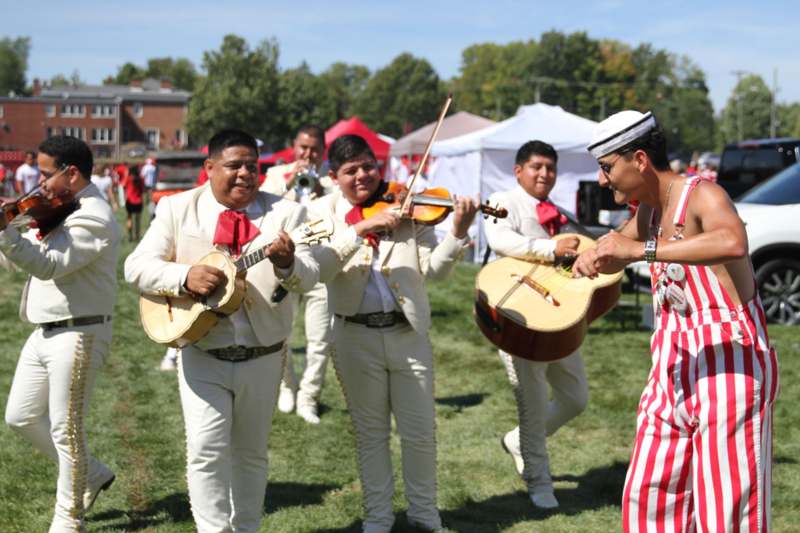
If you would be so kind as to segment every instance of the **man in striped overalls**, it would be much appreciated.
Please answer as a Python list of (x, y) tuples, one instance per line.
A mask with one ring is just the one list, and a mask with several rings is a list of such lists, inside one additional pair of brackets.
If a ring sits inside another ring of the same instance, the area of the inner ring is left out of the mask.
[(656, 328), (651, 340), (652, 366), (637, 412), (637, 434), (623, 493), (623, 530), (628, 531), (768, 531), (770, 523), (771, 431), (773, 404), (779, 387), (776, 351), (770, 346), (763, 309), (758, 296), (748, 252), (745, 228), (723, 188), (695, 177), (687, 179), (669, 170), (664, 136), (653, 115), (624, 110), (600, 123), (589, 150), (600, 164), (599, 183), (613, 191), (616, 203), (639, 202), (637, 216), (619, 233), (613, 231), (598, 240), (597, 247), (580, 255), (574, 267), (577, 276), (618, 271), (633, 261), (646, 260), (651, 266)]

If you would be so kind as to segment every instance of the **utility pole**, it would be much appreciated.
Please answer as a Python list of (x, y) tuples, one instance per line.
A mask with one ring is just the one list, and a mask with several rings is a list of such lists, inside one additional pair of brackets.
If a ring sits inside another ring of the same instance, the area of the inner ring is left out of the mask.
[(737, 83), (734, 89), (734, 94), (737, 104), (737, 140), (743, 140), (743, 127), (742, 104), (742, 95), (738, 90), (742, 78), (747, 72), (743, 70), (735, 70), (730, 73), (737, 77)]
[(773, 71), (773, 80), (770, 116), (770, 138), (777, 138), (777, 94), (779, 89), (778, 86), (778, 70), (776, 66)]

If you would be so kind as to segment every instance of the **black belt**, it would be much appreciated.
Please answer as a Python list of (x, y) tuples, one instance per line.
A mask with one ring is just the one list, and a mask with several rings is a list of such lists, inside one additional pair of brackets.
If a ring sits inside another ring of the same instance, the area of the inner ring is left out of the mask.
[(250, 347), (238, 345), (222, 348), (211, 349), (206, 352), (220, 360), (232, 362), (239, 362), (253, 359), (276, 352), (282, 349), (285, 341), (281, 341), (273, 345), (267, 346)]
[(39, 324), (39, 326), (45, 331), (50, 331), (54, 329), (61, 328), (84, 326), (104, 323), (112, 321), (112, 316), (95, 315), (97, 316), (93, 316), (79, 317)]
[(404, 324), (409, 322), (403, 313), (398, 311), (390, 312), (379, 312), (362, 314), (358, 314), (350, 316), (336, 315), (338, 317), (348, 322), (364, 325), (370, 328), (380, 328), (391, 327), (397, 324)]

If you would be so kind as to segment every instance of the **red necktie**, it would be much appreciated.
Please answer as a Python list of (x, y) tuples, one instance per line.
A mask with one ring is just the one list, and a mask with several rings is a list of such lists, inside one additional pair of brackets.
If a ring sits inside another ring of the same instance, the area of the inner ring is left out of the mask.
[(546, 200), (539, 202), (536, 207), (537, 214), (539, 222), (542, 226), (546, 228), (550, 236), (556, 235), (559, 231), (560, 227), (568, 222), (567, 217), (560, 213), (554, 204)]
[[(364, 218), (361, 205), (356, 205), (345, 214), (345, 222), (349, 225), (353, 225), (365, 219)], [(366, 234), (365, 238), (369, 245), (377, 250), (380, 239), (379, 235), (373, 232)]]
[(231, 253), (236, 256), (240, 255), (242, 246), (252, 240), (261, 233), (259, 230), (247, 217), (246, 213), (228, 209), (219, 214), (213, 242), (215, 244), (227, 245)]

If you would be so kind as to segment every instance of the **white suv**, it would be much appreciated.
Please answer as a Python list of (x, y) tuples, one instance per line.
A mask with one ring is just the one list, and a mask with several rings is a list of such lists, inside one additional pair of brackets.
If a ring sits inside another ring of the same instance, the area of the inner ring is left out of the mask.
[(800, 162), (785, 169), (737, 199), (736, 208), (746, 225), (750, 252), (762, 301), (769, 321), (782, 324), (800, 324)]
[[(755, 271), (756, 280), (767, 317), (770, 322), (788, 325), (800, 324), (800, 162), (789, 167), (747, 192), (736, 201), (736, 209), (746, 226), (750, 255)], [(650, 287), (649, 266), (642, 261), (631, 264), (626, 269), (638, 288)]]

